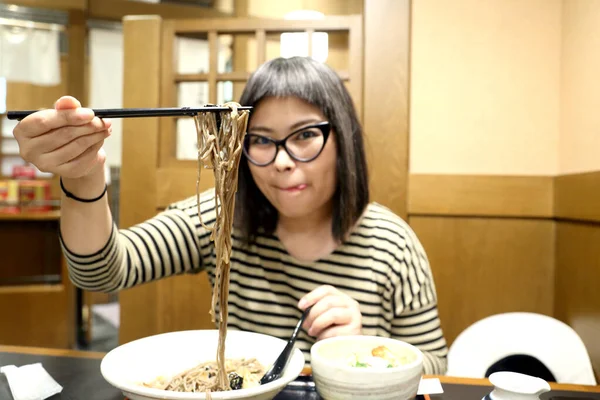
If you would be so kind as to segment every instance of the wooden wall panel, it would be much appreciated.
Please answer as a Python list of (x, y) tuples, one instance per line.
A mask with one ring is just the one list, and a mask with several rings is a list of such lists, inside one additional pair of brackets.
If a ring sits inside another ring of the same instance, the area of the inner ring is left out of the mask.
[(600, 222), (600, 171), (584, 173), (564, 175), (556, 178), (556, 186), (554, 204), (554, 212), (556, 217), (560, 219), (564, 219)]
[(69, 42), (68, 51), (68, 90), (66, 93), (80, 100), (81, 104), (85, 104), (87, 100), (86, 87), (86, 75), (85, 71), (86, 59), (87, 35), (87, 17), (84, 11), (78, 10), (71, 10), (69, 14), (68, 37)]
[(75, 345), (75, 326), (73, 317), (72, 286), (58, 285), (35, 285), (4, 287), (0, 286), (0, 312), (7, 322), (0, 327), (0, 342), (7, 345), (32, 346), (68, 349)]
[(553, 177), (466, 176), (440, 175), (411, 175), (409, 181), (409, 221), (422, 241), (430, 258), (440, 297), (440, 315), (450, 344), (458, 333), (474, 322), (491, 314), (508, 311), (533, 311), (553, 316), (569, 324), (582, 337), (592, 359), (596, 374), (600, 378), (600, 296), (597, 291), (600, 280), (600, 250), (596, 247), (600, 239), (600, 171)]
[[(157, 170), (156, 174), (157, 182), (157, 209), (163, 209), (170, 204), (195, 195), (196, 192), (197, 170), (192, 169), (162, 168)], [(214, 175), (212, 170), (202, 169), (200, 188), (201, 192), (210, 188), (214, 187)]]
[[(121, 173), (120, 214), (120, 226), (127, 227), (139, 223), (156, 214), (156, 168), (158, 156), (159, 122), (158, 118), (132, 118), (123, 120), (123, 154), (128, 155), (123, 158)], [(123, 23), (124, 41), (124, 90), (123, 107), (160, 107), (161, 19), (156, 17), (137, 17), (133, 19), (126, 18)], [(124, 343), (151, 334), (158, 333), (158, 317), (157, 312), (159, 300), (157, 289), (158, 281), (120, 292), (121, 320), (119, 342)], [(150, 310), (147, 312), (139, 312), (139, 310)]]
[(580, 335), (586, 346), (591, 358), (596, 373), (600, 378), (600, 225), (565, 222), (557, 222), (557, 229), (555, 305), (555, 316), (569, 325)]
[(371, 1), (365, 0), (364, 9), (364, 35), (365, 39), (364, 62), (363, 116), (370, 173), (370, 187), (372, 199), (388, 207), (403, 218), (407, 217), (406, 196), (407, 189), (409, 144), (408, 138), (409, 77), (410, 21), (410, 0), (387, 0)]
[(553, 315), (554, 269), (554, 251), (555, 235), (554, 222), (549, 220), (502, 219), (422, 216), (424, 217), (410, 217), (410, 223), (426, 250), (432, 267), (439, 297), (440, 316), (447, 340), (450, 344), (460, 332), (476, 321), (492, 314), (513, 311), (528, 311)]
[(409, 179), (408, 202), (409, 214), (416, 215), (477, 216), (502, 217), (553, 218), (553, 196), (554, 178), (542, 176), (494, 176), (482, 175), (478, 176), (460, 175), (418, 175), (412, 174)]
[(584, 342), (590, 355), (598, 382), (600, 382), (600, 251), (600, 239), (600, 171), (572, 174), (557, 177), (555, 184), (554, 212), (557, 223), (555, 316), (575, 329)]
[(210, 313), (212, 294), (211, 286), (206, 272), (202, 272), (196, 275), (184, 275), (171, 277), (160, 282), (159, 289), (160, 302), (157, 312), (160, 332), (165, 332), (196, 329), (215, 329), (215, 325), (211, 319)]

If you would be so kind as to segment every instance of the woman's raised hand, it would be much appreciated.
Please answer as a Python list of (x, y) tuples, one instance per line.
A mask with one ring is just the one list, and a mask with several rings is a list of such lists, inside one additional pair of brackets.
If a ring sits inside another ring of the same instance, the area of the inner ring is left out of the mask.
[(111, 133), (111, 121), (95, 117), (92, 109), (82, 108), (78, 100), (69, 96), (65, 96), (56, 101), (54, 109), (41, 110), (30, 115), (18, 123), (14, 130), (14, 136), (18, 142), (21, 156), (24, 160), (36, 166), (40, 171), (52, 173), (63, 177), (72, 179), (85, 177), (98, 168), (103, 168), (106, 156), (102, 148), (104, 141)]

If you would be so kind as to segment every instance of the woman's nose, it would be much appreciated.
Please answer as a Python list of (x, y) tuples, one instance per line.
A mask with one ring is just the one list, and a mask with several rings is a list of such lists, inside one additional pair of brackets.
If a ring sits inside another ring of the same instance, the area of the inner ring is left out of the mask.
[(280, 172), (292, 169), (295, 165), (294, 161), (283, 147), (277, 148), (277, 154), (274, 163), (275, 168)]

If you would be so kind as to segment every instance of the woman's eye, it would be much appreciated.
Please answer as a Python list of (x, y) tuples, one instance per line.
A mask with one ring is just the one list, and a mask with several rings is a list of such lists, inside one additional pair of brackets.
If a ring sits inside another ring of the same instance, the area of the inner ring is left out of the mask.
[(259, 136), (252, 136), (251, 139), (250, 143), (253, 145), (265, 145), (270, 143), (270, 142), (267, 138)]
[(313, 138), (317, 136), (317, 135), (318, 134), (311, 130), (306, 130), (308, 131), (303, 131), (301, 132), (296, 135), (296, 139), (301, 140), (305, 140)]

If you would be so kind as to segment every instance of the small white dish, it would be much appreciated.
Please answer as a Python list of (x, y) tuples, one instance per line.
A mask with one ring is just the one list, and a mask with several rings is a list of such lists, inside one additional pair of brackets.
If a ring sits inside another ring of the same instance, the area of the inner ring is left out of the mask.
[(494, 389), (488, 396), (490, 400), (538, 400), (540, 395), (551, 390), (550, 385), (543, 379), (519, 373), (509, 372), (495, 372), (489, 376), (490, 382), (494, 385)]
[[(103, 359), (101, 365), (101, 372), (106, 381), (120, 390), (131, 400), (201, 400), (206, 399), (205, 393), (184, 393), (145, 387), (140, 383), (152, 381), (160, 376), (171, 377), (203, 362), (216, 360), (218, 341), (218, 330), (192, 330), (160, 334), (136, 340), (120, 346), (109, 352)], [(225, 358), (256, 358), (267, 370), (276, 359), (288, 342), (268, 335), (242, 331), (228, 331), (226, 341)], [(235, 399), (260, 400), (271, 400), (291, 382), (299, 376), (305, 364), (305, 358), (301, 351), (296, 348), (282, 377), (272, 382), (252, 388), (210, 393), (213, 400), (231, 400)]]

